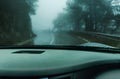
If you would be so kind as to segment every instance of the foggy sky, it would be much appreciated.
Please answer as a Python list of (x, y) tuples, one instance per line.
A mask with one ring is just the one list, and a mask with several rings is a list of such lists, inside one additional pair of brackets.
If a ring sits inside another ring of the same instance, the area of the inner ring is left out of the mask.
[(31, 16), (32, 20), (32, 26), (34, 33), (36, 31), (48, 29), (52, 29), (53, 25), (52, 23), (53, 21), (57, 16), (57, 14), (62, 12), (64, 10), (62, 9), (66, 7), (66, 1), (68, 0), (39, 0), (39, 2), (37, 4), (38, 6), (36, 10), (36, 15), (33, 15)]

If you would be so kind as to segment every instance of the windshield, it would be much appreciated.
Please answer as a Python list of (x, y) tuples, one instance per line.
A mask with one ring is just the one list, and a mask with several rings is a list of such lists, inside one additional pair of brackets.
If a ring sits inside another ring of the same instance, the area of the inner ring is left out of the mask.
[(120, 48), (120, 0), (0, 0), (0, 45), (7, 45), (11, 46), (18, 45), (51, 45), (78, 46), (84, 46), (111, 47), (115, 47)]

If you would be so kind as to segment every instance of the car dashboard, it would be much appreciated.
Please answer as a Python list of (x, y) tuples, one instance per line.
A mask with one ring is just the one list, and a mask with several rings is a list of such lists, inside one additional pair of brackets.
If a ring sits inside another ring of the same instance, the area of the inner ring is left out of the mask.
[(120, 68), (120, 54), (114, 54), (101, 52), (91, 51), (78, 50), (52, 49), (1, 49), (0, 52), (0, 79), (95, 79), (101, 74), (110, 71), (119, 70)]

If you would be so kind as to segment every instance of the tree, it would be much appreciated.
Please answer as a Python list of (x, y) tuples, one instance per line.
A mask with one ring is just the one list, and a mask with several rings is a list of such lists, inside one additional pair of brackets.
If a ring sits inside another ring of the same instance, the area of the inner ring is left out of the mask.
[[(72, 4), (71, 5), (74, 6), (75, 6), (79, 9), (76, 9), (77, 12), (78, 10), (80, 11), (76, 13), (78, 13), (77, 16), (75, 12), (73, 12), (71, 13), (78, 17), (80, 19), (77, 19), (77, 21), (81, 21), (79, 20), (84, 19), (85, 23), (85, 25), (86, 29), (84, 30), (89, 31), (96, 31), (98, 22), (100, 25), (102, 21), (106, 16), (107, 16), (111, 15), (112, 11), (110, 7), (109, 3), (106, 2), (102, 0), (73, 0)], [(73, 9), (76, 10), (74, 8), (70, 8), (72, 7), (69, 5), (68, 4), (68, 9)], [(72, 17), (75, 18), (77, 17)], [(76, 27), (79, 25), (75, 26)]]
[(56, 30), (60, 30), (58, 31), (62, 30), (60, 31), (67, 30), (73, 30), (73, 27), (71, 27), (75, 24), (71, 23), (74, 21), (70, 18), (72, 17), (68, 17), (70, 16), (66, 14), (68, 13), (60, 13), (56, 19), (54, 21), (54, 29)]
[(84, 27), (85, 27), (85, 31), (97, 31), (104, 32), (107, 24), (110, 20), (115, 19), (115, 17), (113, 13), (113, 7), (111, 5), (111, 1), (113, 0), (68, 0), (67, 5), (66, 12), (65, 16), (66, 14), (68, 18), (69, 16), (69, 19), (72, 19), (72, 21), (69, 21), (68, 24), (74, 24), (74, 26), (72, 26), (74, 29), (74, 31), (80, 31), (80, 29), (81, 29), (83, 25), (81, 24), (85, 24)]
[(19, 42), (26, 40), (30, 38), (34, 35), (32, 31), (31, 19), (30, 18), (30, 12), (31, 14), (35, 13), (35, 7), (34, 9), (35, 2), (38, 0), (1, 0), (0, 3), (0, 34), (1, 32), (0, 36), (1, 42), (0, 44), (11, 44)]

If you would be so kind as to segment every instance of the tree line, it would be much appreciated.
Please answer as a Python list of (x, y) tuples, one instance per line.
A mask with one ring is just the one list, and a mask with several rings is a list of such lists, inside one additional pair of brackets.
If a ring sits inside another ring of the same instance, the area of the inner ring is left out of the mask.
[[(61, 30), (66, 30), (64, 29), (75, 31), (87, 31), (96, 32), (111, 33), (116, 32), (119, 28), (120, 30), (120, 12), (119, 14), (120, 10), (120, 6), (116, 5), (117, 6), (112, 6), (112, 4), (111, 4), (113, 0), (68, 0), (66, 4), (67, 6), (64, 10), (64, 12), (61, 12), (55, 20), (54, 23), (54, 29)], [(117, 12), (116, 14), (114, 13)]]
[(3, 45), (10, 45), (15, 43), (20, 42), (27, 39), (32, 38), (30, 37), (34, 36), (34, 33), (32, 32), (32, 28), (30, 16), (31, 14), (35, 14), (35, 2), (37, 2), (37, 0), (0, 0), (0, 38), (1, 40), (0, 44)]

